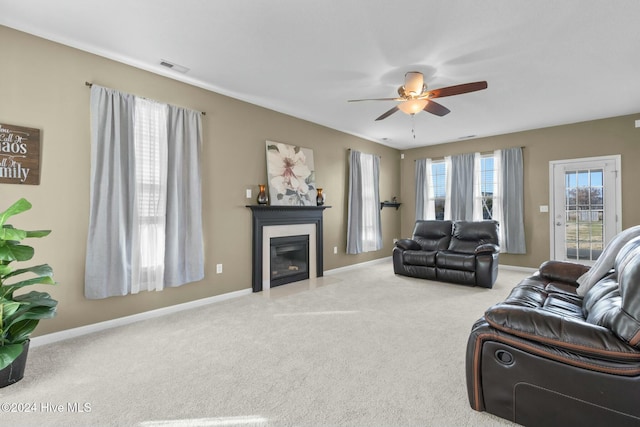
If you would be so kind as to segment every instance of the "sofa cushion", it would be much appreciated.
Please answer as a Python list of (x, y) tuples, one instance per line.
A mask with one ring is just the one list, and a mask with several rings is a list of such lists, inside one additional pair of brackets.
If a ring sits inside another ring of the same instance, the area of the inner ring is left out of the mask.
[(423, 250), (432, 251), (443, 250), (448, 248), (450, 243), (452, 230), (452, 221), (430, 220), (418, 220), (414, 227), (413, 236), (413, 240), (420, 244)]
[(427, 266), (434, 267), (436, 262), (436, 251), (409, 250), (405, 250), (403, 254), (403, 260), (404, 264), (410, 265)]
[(453, 232), (448, 249), (449, 251), (473, 254), (478, 246), (489, 244), (499, 245), (498, 238), (498, 223), (495, 221), (455, 221), (453, 224)]
[(584, 313), (589, 322), (608, 328), (621, 339), (633, 346), (640, 348), (640, 285), (640, 237), (636, 237), (625, 245), (617, 254), (614, 266), (614, 272), (597, 283), (585, 294)]
[(579, 286), (577, 292), (580, 295), (585, 296), (589, 291), (591, 287), (595, 285), (598, 281), (607, 275), (613, 267), (617, 255), (626, 244), (640, 235), (640, 226), (635, 226), (625, 230), (618, 234), (608, 243), (603, 252), (598, 258), (596, 262), (590, 269), (577, 279)]
[(476, 267), (476, 258), (474, 254), (446, 251), (441, 251), (437, 253), (436, 260), (436, 266), (440, 269), (447, 269), (465, 271), (475, 271)]

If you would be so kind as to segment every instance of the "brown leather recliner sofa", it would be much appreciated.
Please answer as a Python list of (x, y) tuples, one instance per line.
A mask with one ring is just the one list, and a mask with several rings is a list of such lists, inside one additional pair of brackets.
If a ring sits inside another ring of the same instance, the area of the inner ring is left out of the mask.
[(459, 221), (437, 220), (419, 220), (415, 223), (412, 239), (403, 239), (396, 242), (392, 255), (395, 274), (434, 280), (491, 288), (497, 279), (499, 251), (498, 223), (494, 221)]
[(466, 374), (469, 403), (474, 410), (487, 412), (526, 426), (640, 426), (640, 236), (626, 242), (611, 256), (613, 269), (605, 268), (601, 276), (580, 264), (551, 261), (542, 264), (538, 272), (516, 285), (506, 300), (491, 307), (473, 327), (468, 341), (466, 357)]

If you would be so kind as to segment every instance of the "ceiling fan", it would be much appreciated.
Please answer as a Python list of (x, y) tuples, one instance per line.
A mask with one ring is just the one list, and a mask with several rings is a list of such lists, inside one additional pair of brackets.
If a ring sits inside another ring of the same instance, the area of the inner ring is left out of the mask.
[(485, 89), (487, 88), (487, 81), (482, 81), (456, 85), (432, 90), (428, 90), (421, 72), (412, 71), (405, 74), (405, 84), (398, 88), (399, 97), (393, 98), (362, 99), (350, 100), (347, 102), (372, 101), (398, 101), (400, 103), (377, 118), (376, 121), (382, 120), (399, 110), (410, 115), (414, 115), (423, 110), (438, 116), (443, 116), (449, 113), (449, 109), (434, 101), (433, 99), (467, 93)]

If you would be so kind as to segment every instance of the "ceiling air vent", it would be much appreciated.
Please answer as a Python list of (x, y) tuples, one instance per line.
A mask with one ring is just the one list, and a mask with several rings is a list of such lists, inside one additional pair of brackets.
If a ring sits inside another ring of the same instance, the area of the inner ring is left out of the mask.
[(160, 65), (181, 73), (185, 73), (189, 71), (189, 68), (164, 60), (161, 60)]

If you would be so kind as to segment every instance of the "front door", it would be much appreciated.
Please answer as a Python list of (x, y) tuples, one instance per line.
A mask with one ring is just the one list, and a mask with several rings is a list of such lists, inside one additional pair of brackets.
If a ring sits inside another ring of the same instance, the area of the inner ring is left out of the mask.
[(551, 239), (551, 258), (557, 260), (575, 262), (588, 265), (593, 263), (600, 255), (605, 245), (621, 230), (620, 171), (620, 156), (608, 156), (604, 157), (566, 160), (550, 162), (551, 189), (550, 199), (552, 203), (550, 219)]

